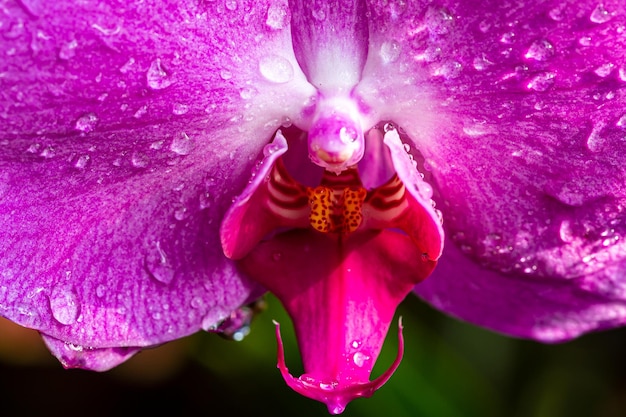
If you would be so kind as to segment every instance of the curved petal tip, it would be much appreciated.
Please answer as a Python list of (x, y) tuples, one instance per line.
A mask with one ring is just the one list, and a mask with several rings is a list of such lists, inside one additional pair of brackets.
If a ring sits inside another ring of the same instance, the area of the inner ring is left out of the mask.
[[(286, 365), (284, 355), (284, 348), (280, 332), (280, 324), (274, 320), (277, 343), (277, 366), (287, 385), (298, 393), (306, 397), (322, 402), (327, 405), (329, 413), (333, 415), (341, 414), (349, 402), (359, 397), (369, 397), (389, 380), (400, 364), (403, 358), (404, 348), (402, 317), (400, 317), (398, 323), (398, 350), (396, 358), (390, 367), (381, 375), (373, 381), (363, 382), (355, 382), (348, 384), (342, 382), (321, 380), (304, 374), (298, 378), (292, 377)], [(343, 378), (344, 382), (350, 378)]]

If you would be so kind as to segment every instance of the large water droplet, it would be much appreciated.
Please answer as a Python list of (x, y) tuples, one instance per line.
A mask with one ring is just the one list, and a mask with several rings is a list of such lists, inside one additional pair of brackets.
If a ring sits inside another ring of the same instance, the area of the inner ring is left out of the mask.
[(604, 23), (612, 19), (612, 14), (608, 11), (607, 11), (602, 3), (601, 3), (596, 6), (596, 7), (592, 12), (590, 16), (590, 20), (591, 22), (601, 24), (599, 23)]
[(194, 145), (193, 141), (185, 132), (181, 132), (181, 133), (175, 136), (170, 146), (170, 150), (175, 153), (182, 156), (188, 155), (193, 149)]
[(78, 44), (77, 40), (72, 40), (72, 41), (62, 45), (59, 52), (59, 58), (63, 60), (68, 60), (72, 59), (75, 55)]
[(537, 75), (530, 80), (526, 85), (529, 89), (541, 92), (545, 91), (553, 85), (556, 74), (552, 72), (544, 72)]
[(370, 358), (371, 357), (367, 355), (362, 352), (355, 352), (353, 356), (353, 361), (355, 365), (359, 367), (363, 367), (365, 364)]
[(167, 284), (171, 283), (174, 277), (174, 270), (169, 262), (166, 254), (160, 245), (158, 240), (145, 259), (145, 266), (148, 272), (153, 278), (162, 283)]
[(274, 30), (278, 30), (282, 29), (286, 27), (288, 23), (288, 10), (285, 5), (281, 2), (273, 2), (269, 7), (267, 11), (266, 25), (270, 28)]
[(77, 295), (73, 287), (65, 285), (59, 285), (54, 287), (49, 298), (51, 311), (54, 318), (60, 323), (64, 325), (69, 325), (75, 322), (80, 312), (80, 303)]
[(394, 40), (390, 40), (392, 41), (387, 41), (382, 44), (380, 50), (380, 56), (382, 60), (385, 64), (391, 63), (397, 61), (400, 55), (401, 47), (399, 43)]
[(425, 15), (425, 23), (428, 29), (432, 34), (439, 35), (444, 35), (450, 32), (451, 27), (453, 23), (453, 17), (447, 10), (440, 8), (433, 7), (429, 7)]
[(259, 63), (259, 70), (262, 76), (267, 80), (273, 83), (285, 83), (291, 81), (294, 75), (294, 70), (290, 62), (286, 58), (276, 55), (270, 55), (262, 58)]
[(95, 113), (91, 112), (83, 115), (78, 118), (75, 123), (74, 128), (79, 131), (84, 133), (88, 133), (93, 131), (99, 121), (99, 119)]
[(574, 239), (575, 238), (574, 233), (572, 229), (571, 222), (568, 220), (563, 220), (560, 225), (559, 232), (559, 236), (561, 240), (565, 243), (571, 243)]
[(544, 61), (550, 58), (554, 55), (554, 48), (552, 44), (548, 40), (544, 39), (540, 39), (533, 42), (528, 49), (525, 55), (526, 59), (532, 59), (538, 61)]
[(154, 90), (159, 90), (164, 89), (170, 86), (173, 82), (170, 77), (168, 73), (162, 68), (161, 62), (159, 58), (156, 58), (151, 64), (146, 74), (146, 78), (148, 87)]

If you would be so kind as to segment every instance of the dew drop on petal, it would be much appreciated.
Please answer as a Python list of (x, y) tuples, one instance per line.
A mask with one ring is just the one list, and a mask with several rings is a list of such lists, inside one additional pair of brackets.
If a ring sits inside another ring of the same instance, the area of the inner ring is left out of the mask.
[(146, 74), (146, 79), (148, 87), (154, 90), (159, 90), (164, 89), (170, 86), (173, 82), (170, 77), (168, 73), (162, 68), (161, 61), (159, 57), (151, 62), (150, 66)]
[(82, 169), (86, 168), (90, 161), (90, 156), (88, 155), (82, 155), (78, 157), (74, 163), (74, 167), (78, 169)]
[(611, 63), (607, 63), (600, 66), (594, 70), (594, 73), (600, 77), (604, 78), (608, 76), (612, 71), (615, 66), (615, 65)]
[(178, 103), (174, 103), (172, 110), (173, 114), (176, 115), (182, 115), (186, 114), (189, 110), (189, 106), (185, 104)]
[(206, 209), (210, 206), (212, 202), (211, 198), (210, 193), (206, 192), (200, 194), (199, 199), (199, 208), (202, 210)]
[(384, 64), (392, 63), (398, 60), (401, 51), (401, 47), (399, 43), (394, 40), (389, 41), (385, 41), (381, 46), (379, 54)]
[(95, 113), (92, 112), (81, 115), (76, 121), (74, 126), (75, 130), (77, 130), (81, 132), (86, 133), (92, 132), (95, 128), (99, 120), (98, 116)]
[(133, 115), (133, 116), (135, 119), (139, 119), (145, 115), (146, 114), (147, 114), (148, 109), (147, 105), (143, 105), (145, 106), (141, 106)]
[(232, 72), (224, 69), (220, 71), (220, 77), (224, 80), (230, 80), (233, 76)]
[(62, 45), (59, 52), (59, 58), (63, 60), (68, 60), (72, 59), (75, 55), (78, 44), (77, 40), (72, 40), (72, 41)]
[(353, 361), (355, 365), (359, 367), (363, 367), (365, 364), (370, 358), (369, 356), (361, 352), (355, 352), (353, 356)]
[(280, 30), (286, 27), (288, 23), (288, 11), (285, 5), (281, 2), (276, 1), (272, 3), (268, 8), (267, 12), (266, 25), (270, 28), (274, 30)]
[(578, 41), (581, 46), (590, 46), (591, 44), (592, 38), (589, 36), (581, 36)]
[(598, 24), (607, 22), (612, 19), (612, 14), (608, 11), (605, 9), (604, 5), (600, 3), (596, 7), (592, 12), (590, 16), (590, 21), (594, 23), (598, 23)]
[(60, 323), (64, 325), (69, 325), (75, 322), (80, 312), (80, 304), (76, 293), (73, 287), (64, 285), (59, 285), (54, 287), (49, 298), (51, 311), (54, 318)]
[(225, 4), (227, 9), (232, 11), (236, 10), (238, 5), (236, 0), (227, 0)]
[(252, 98), (256, 95), (256, 90), (252, 87), (245, 87), (240, 90), (240, 97), (245, 100), (248, 100)]
[(184, 132), (182, 132), (175, 136), (170, 146), (170, 150), (175, 153), (179, 155), (184, 156), (190, 154), (193, 149), (194, 144), (192, 139)]
[(171, 283), (174, 277), (174, 271), (168, 260), (167, 255), (161, 247), (159, 242), (157, 241), (150, 251), (145, 257), (144, 261), (147, 272), (156, 280), (164, 284), (168, 284)]
[(149, 163), (149, 159), (145, 153), (138, 151), (134, 151), (131, 156), (131, 165), (136, 168), (145, 168), (147, 167)]
[(527, 88), (536, 91), (542, 92), (548, 89), (554, 84), (554, 80), (556, 76), (556, 74), (552, 72), (544, 72), (537, 75), (530, 80), (527, 84)]
[(623, 66), (619, 68), (618, 73), (619, 79), (624, 82), (626, 82), (626, 66)]
[(106, 290), (106, 286), (102, 284), (99, 284), (96, 289), (96, 295), (99, 299), (100, 298), (104, 297), (107, 291)]
[(425, 15), (425, 23), (427, 27), (431, 34), (438, 35), (444, 35), (449, 33), (451, 29), (453, 22), (453, 16), (447, 11), (445, 9), (433, 7), (429, 7)]
[(321, 9), (313, 9), (311, 13), (314, 18), (319, 21), (324, 21), (326, 18), (326, 14), (324, 10), (320, 8)]
[(616, 127), (617, 126), (621, 128), (626, 128), (626, 113), (620, 117), (616, 123)]
[(525, 55), (526, 59), (532, 59), (538, 61), (546, 61), (554, 55), (554, 47), (549, 41), (544, 39), (540, 39), (533, 42), (528, 49)]
[(262, 58), (259, 63), (259, 70), (261, 74), (267, 81), (278, 84), (290, 82), (294, 76), (294, 70), (290, 62), (286, 58), (276, 55), (270, 55)]
[(40, 153), (39, 155), (44, 158), (46, 159), (50, 159), (54, 157), (56, 154), (54, 147), (50, 146), (46, 146)]

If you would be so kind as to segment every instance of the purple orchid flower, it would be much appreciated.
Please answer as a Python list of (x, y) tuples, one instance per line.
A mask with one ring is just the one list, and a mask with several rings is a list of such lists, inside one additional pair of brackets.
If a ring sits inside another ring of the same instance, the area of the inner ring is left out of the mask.
[(203, 330), (235, 332), (249, 311), (239, 309), (269, 290), (280, 299), (293, 319), (306, 373), (297, 379), (286, 370), (278, 328), (279, 368), (288, 385), (300, 393), (326, 403), (331, 413), (340, 413), (351, 399), (370, 395), (390, 377), (402, 356), (401, 322), (398, 358), (387, 372), (370, 382), (370, 375), (398, 303), (412, 290), (438, 309), (501, 333), (548, 342), (566, 341), (588, 331), (619, 326), (626, 321), (624, 150), (626, 135), (626, 9), (622, 0), (436, 1), (191, 1), (167, 2), (3, 0), (0, 9), (0, 314), (19, 324), (39, 330), (51, 351), (67, 366), (106, 371), (142, 349)]

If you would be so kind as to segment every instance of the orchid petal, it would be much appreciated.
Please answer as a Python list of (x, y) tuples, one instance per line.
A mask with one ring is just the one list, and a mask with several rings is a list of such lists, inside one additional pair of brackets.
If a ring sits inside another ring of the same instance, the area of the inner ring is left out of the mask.
[(623, 264), (625, 259), (623, 207), (625, 201), (623, 157), (624, 113), (626, 77), (623, 62), (626, 10), (622, 1), (529, 2), (513, 5), (490, 0), (477, 5), (447, 0), (430, 6), (418, 1), (405, 9), (401, 19), (394, 20), (387, 8), (374, 4), (372, 12), (381, 22), (370, 34), (370, 50), (359, 95), (366, 98), (372, 109), (372, 118), (388, 118), (402, 127), (424, 158), (435, 187), (435, 199), (443, 215), (446, 232), (452, 238), (433, 277), (417, 287), (417, 292), (436, 306), (459, 317), (506, 333), (548, 341), (566, 340), (587, 331), (622, 325), (626, 320)]
[(78, 368), (100, 372), (109, 370), (127, 360), (142, 349), (139, 347), (126, 347), (95, 349), (65, 342), (46, 335), (42, 335), (44, 342), (52, 354), (59, 359), (62, 365), (66, 368)]
[[(233, 196), (243, 189), (258, 154), (280, 124), (289, 119), (297, 121), (313, 90), (298, 67), (291, 45), (287, 4), (279, 2), (239, 2), (232, 8), (219, 4), (184, 1), (166, 5), (152, 0), (120, 7), (115, 1), (57, 2), (41, 7), (27, 1), (2, 5), (0, 46), (5, 57), (0, 64), (0, 118), (3, 122), (0, 144), (0, 314), (62, 342), (49, 344), (54, 352), (66, 356), (59, 343), (82, 346), (94, 353), (117, 347), (132, 349), (171, 340), (212, 326), (263, 290), (240, 275), (223, 255), (218, 238), (219, 221)], [(83, 360), (87, 362), (114, 363), (112, 359)], [(254, 30), (241, 31), (243, 23)], [(107, 365), (85, 365), (101, 369)]]
[(290, 5), (292, 12), (292, 32), (295, 54), (302, 69), (311, 83), (317, 87), (323, 94), (330, 91), (335, 92), (339, 91), (348, 92), (356, 85), (361, 76), (361, 72), (367, 56), (368, 32), (366, 13), (366, 6), (364, 0), (335, 0), (331, 1), (321, 0), (291, 0)]

